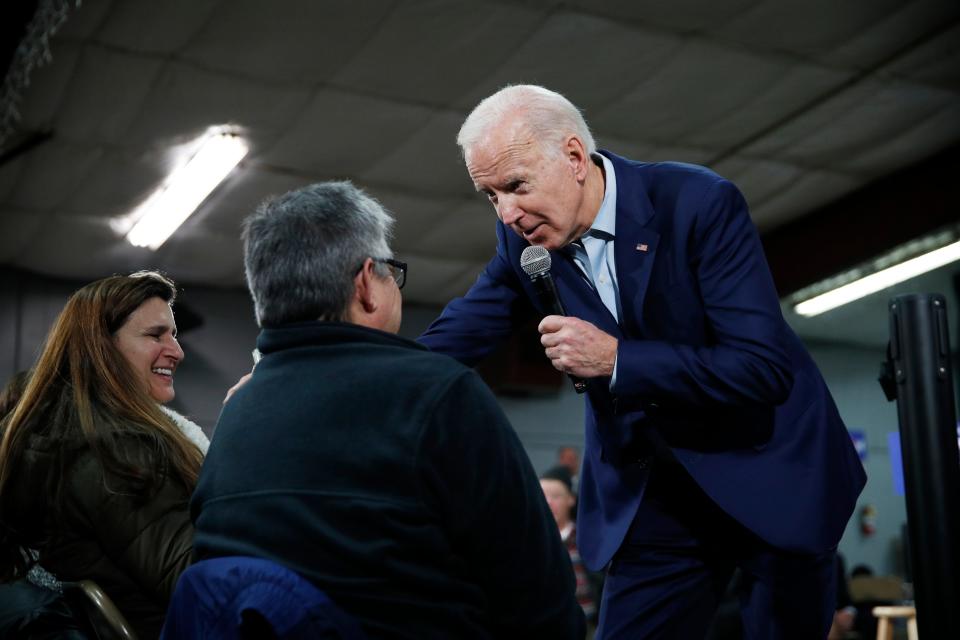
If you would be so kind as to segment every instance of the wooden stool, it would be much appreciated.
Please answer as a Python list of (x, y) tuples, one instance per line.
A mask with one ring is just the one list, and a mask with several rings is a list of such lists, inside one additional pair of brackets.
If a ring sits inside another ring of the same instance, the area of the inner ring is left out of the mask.
[(897, 618), (907, 618), (907, 626), (908, 640), (918, 640), (918, 636), (916, 618), (916, 611), (914, 606), (879, 606), (873, 608), (872, 613), (878, 619), (877, 636), (877, 640), (893, 640), (893, 630), (892, 619)]

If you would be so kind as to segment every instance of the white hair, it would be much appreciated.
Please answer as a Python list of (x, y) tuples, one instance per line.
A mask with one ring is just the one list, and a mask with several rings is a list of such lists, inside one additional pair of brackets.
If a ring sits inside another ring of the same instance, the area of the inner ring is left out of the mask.
[(457, 138), (457, 143), (465, 157), (471, 148), (484, 137), (491, 128), (499, 124), (507, 115), (517, 115), (543, 149), (551, 153), (559, 153), (566, 137), (572, 134), (580, 138), (589, 154), (596, 152), (596, 144), (587, 124), (578, 108), (561, 94), (537, 85), (508, 85), (480, 102), (467, 117), (460, 129)]

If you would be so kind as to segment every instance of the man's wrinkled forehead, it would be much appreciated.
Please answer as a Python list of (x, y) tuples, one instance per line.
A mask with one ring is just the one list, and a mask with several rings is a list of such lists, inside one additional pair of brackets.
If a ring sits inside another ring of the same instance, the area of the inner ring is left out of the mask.
[(529, 164), (529, 160), (538, 148), (535, 142), (531, 137), (523, 137), (511, 139), (498, 137), (476, 145), (472, 149), (465, 157), (466, 167), (468, 172), (475, 183), (480, 180), (505, 171), (512, 171), (519, 170)]
[(498, 118), (487, 123), (485, 127), (469, 146), (463, 150), (465, 160), (469, 165), (470, 157), (479, 153), (495, 154), (504, 147), (522, 143), (531, 143), (536, 139), (532, 129), (527, 123), (520, 113), (507, 113)]

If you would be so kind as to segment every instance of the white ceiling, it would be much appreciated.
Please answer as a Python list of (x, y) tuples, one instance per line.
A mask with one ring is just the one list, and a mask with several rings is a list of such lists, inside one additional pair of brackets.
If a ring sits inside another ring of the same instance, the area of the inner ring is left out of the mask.
[[(466, 290), (494, 249), (492, 210), (474, 193), (453, 141), (461, 120), (477, 101), (507, 83), (535, 82), (561, 91), (582, 107), (602, 146), (637, 159), (704, 162), (742, 187), (762, 232), (796, 219), (872, 181), (960, 142), (960, 4), (954, 0), (671, 0), (588, 1), (306, 0), (83, 0), (51, 42), (52, 63), (35, 70), (20, 107), (24, 131), (52, 129), (52, 139), (0, 167), (0, 263), (53, 275), (85, 280), (144, 267), (162, 268), (183, 282), (230, 286), (242, 284), (239, 223), (263, 198), (321, 179), (350, 178), (376, 195), (397, 216), (395, 251), (412, 265), (406, 301), (439, 305)], [(185, 153), (185, 144), (214, 124), (235, 125), (250, 141), (252, 152), (191, 220), (156, 252), (129, 246), (117, 230), (117, 221), (141, 202)]]

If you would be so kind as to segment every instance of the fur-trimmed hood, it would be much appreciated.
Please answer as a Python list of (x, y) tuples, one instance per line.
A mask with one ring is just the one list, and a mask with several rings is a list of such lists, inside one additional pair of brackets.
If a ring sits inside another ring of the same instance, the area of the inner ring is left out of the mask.
[(199, 425), (193, 422), (184, 416), (166, 407), (161, 405), (160, 408), (180, 429), (183, 434), (200, 449), (205, 456), (209, 446), (209, 440)]

